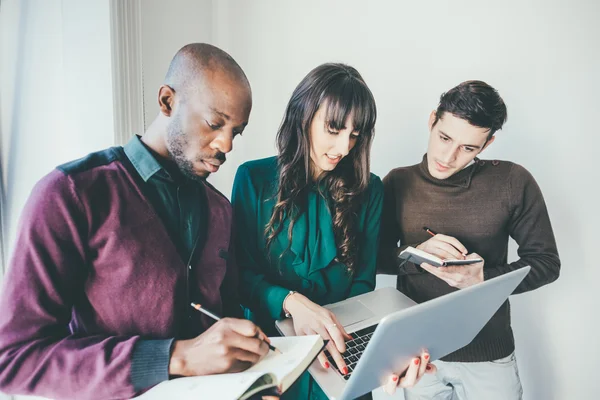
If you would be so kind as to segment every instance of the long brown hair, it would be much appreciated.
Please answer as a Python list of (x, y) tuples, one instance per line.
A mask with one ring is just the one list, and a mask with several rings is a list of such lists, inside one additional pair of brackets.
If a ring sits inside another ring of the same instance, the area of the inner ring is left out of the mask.
[(280, 174), (273, 213), (265, 229), (267, 253), (274, 238), (282, 231), (284, 219), (289, 218), (288, 241), (290, 245), (293, 226), (298, 217), (305, 211), (308, 192), (312, 186), (310, 168), (310, 142), (309, 138), (310, 126), (316, 112), (323, 104), (326, 108), (326, 124), (335, 131), (343, 128), (349, 116), (352, 116), (354, 129), (360, 132), (354, 147), (347, 156), (342, 159), (334, 170), (321, 175), (316, 183), (322, 195), (327, 198), (332, 217), (337, 250), (337, 260), (345, 265), (351, 275), (355, 270), (359, 251), (357, 214), (370, 180), (370, 152), (376, 118), (376, 107), (373, 95), (356, 69), (347, 65), (328, 63), (319, 66), (312, 70), (296, 87), (287, 106), (283, 120), (277, 134), (278, 164)]

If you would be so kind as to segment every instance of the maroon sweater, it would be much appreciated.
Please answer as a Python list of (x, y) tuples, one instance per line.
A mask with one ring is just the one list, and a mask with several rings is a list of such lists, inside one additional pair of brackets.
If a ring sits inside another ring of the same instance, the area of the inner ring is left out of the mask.
[[(182, 331), (201, 334), (212, 322), (189, 307), (190, 301), (198, 301), (210, 309), (227, 314), (239, 303), (235, 297), (237, 273), (230, 249), (232, 216), (230, 202), (211, 186), (206, 184), (207, 224), (206, 241), (194, 254), (190, 267), (181, 258), (163, 223), (144, 194), (144, 183), (120, 147), (92, 154), (81, 160), (59, 167), (41, 180), (35, 187), (22, 213), (17, 241), (0, 299), (0, 391), (18, 394), (31, 394), (54, 398), (99, 399), (129, 398), (161, 380), (168, 379), (167, 371), (171, 340), (182, 337)], [(190, 300), (188, 286), (193, 284), (202, 298)]]

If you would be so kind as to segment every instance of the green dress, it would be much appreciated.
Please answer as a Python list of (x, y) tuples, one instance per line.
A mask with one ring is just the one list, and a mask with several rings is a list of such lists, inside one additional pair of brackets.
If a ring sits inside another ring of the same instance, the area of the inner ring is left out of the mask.
[[(284, 299), (291, 289), (301, 293), (314, 302), (322, 305), (340, 301), (375, 289), (376, 262), (383, 198), (383, 186), (379, 177), (371, 173), (368, 191), (358, 214), (359, 238), (359, 261), (353, 275), (347, 273), (346, 266), (334, 260), (337, 254), (331, 215), (327, 200), (315, 189), (309, 192), (306, 211), (296, 221), (293, 228), (291, 246), (287, 234), (290, 221), (285, 219), (282, 231), (273, 241), (267, 255), (265, 244), (265, 227), (272, 216), (279, 174), (276, 157), (247, 162), (239, 167), (233, 184), (232, 201), (234, 209), (237, 263), (240, 270), (240, 291), (248, 316), (270, 336), (277, 336), (273, 321), (284, 317), (282, 306)], [(328, 399), (306, 372), (284, 395), (281, 399)]]

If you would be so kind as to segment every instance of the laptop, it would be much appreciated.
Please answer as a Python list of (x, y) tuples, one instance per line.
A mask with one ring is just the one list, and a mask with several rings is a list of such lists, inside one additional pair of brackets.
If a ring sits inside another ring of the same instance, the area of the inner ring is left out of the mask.
[[(334, 312), (353, 339), (345, 343), (348, 350), (342, 355), (350, 371), (346, 376), (342, 375), (329, 355), (331, 368), (326, 370), (316, 360), (308, 370), (330, 399), (343, 400), (354, 399), (383, 385), (390, 374), (405, 370), (412, 358), (420, 355), (423, 349), (428, 350), (432, 362), (469, 344), (529, 272), (531, 267), (527, 266), (514, 271), (475, 285), (420, 304), (416, 303), (393, 288), (384, 288), (325, 306)], [(275, 322), (280, 333), (285, 336), (295, 336), (292, 319), (286, 319)]]

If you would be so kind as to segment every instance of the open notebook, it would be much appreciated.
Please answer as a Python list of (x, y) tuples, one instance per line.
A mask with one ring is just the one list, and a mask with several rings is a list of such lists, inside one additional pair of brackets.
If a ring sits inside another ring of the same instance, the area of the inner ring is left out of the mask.
[(162, 400), (168, 398), (174, 398), (183, 400), (210, 399), (237, 399), (244, 400), (257, 393), (270, 388), (275, 388), (278, 393), (284, 393), (311, 364), (324, 347), (325, 343), (319, 335), (310, 336), (272, 337), (270, 343), (283, 353), (281, 354), (271, 351), (261, 361), (244, 372), (204, 376), (179, 378), (163, 382), (135, 399), (148, 400)]

